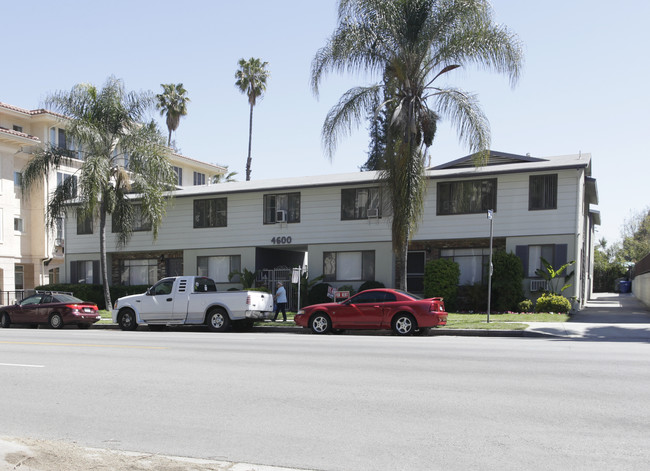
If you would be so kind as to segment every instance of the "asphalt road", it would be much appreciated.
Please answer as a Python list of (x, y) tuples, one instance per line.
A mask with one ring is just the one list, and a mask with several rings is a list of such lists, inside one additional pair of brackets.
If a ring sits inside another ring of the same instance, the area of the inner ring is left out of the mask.
[(643, 469), (650, 461), (650, 345), (646, 342), (616, 342), (523, 338), (427, 337), (402, 338), (383, 335), (314, 336), (283, 333), (215, 333), (177, 330), (167, 332), (95, 330), (4, 329), (0, 335), (0, 435), (66, 440), (87, 446), (320, 470), (611, 469)]

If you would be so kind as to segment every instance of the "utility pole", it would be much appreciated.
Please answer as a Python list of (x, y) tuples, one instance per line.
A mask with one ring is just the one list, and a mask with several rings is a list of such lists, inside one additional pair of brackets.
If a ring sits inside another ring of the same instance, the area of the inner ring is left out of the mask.
[(492, 259), (493, 253), (493, 210), (487, 210), (487, 217), (490, 222), (490, 230), (489, 253), (489, 265), (488, 288), (488, 293), (487, 316), (487, 323), (490, 323), (491, 297), (491, 289), (493, 269)]

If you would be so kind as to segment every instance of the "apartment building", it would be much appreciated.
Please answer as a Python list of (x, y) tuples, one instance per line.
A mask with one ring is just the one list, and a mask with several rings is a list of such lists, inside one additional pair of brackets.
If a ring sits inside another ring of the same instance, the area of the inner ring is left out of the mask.
[[(53, 145), (73, 150), (73, 145), (66, 136), (64, 116), (42, 109), (28, 110), (0, 102), (0, 294), (0, 304), (7, 304), (22, 296), (22, 292), (43, 284), (63, 281), (62, 272), (66, 250), (70, 249), (71, 241), (67, 240), (64, 221), (59, 221), (54, 229), (48, 229), (44, 223), (48, 198), (57, 186), (69, 178), (77, 178), (84, 157), (76, 148), (75, 157), (68, 164), (53, 172), (27, 196), (22, 193), (22, 170), (31, 157), (35, 147), (46, 145)], [(225, 173), (226, 168), (198, 161), (170, 151), (169, 157), (178, 176), (178, 187), (208, 184), (214, 176)]]

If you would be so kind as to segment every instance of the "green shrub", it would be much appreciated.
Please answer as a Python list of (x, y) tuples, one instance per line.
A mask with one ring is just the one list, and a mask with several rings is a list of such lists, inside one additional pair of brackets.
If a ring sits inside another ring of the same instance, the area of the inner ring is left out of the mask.
[(378, 281), (364, 281), (359, 288), (358, 292), (364, 291), (364, 290), (380, 288), (384, 288), (385, 286), (382, 282)]
[(530, 299), (526, 299), (518, 303), (518, 307), (517, 311), (521, 313), (528, 313), (533, 311), (533, 303)]
[(571, 309), (571, 302), (565, 297), (560, 295), (552, 294), (545, 294), (538, 298), (535, 307), (535, 312), (545, 312), (564, 313), (568, 313)]
[(523, 286), (522, 286), (524, 277), (521, 259), (514, 254), (501, 250), (493, 253), (492, 299), (491, 300), (491, 310), (502, 312), (513, 311), (517, 309), (518, 303), (524, 299)]
[(460, 273), (459, 264), (450, 259), (437, 259), (429, 262), (425, 265), (424, 284), (424, 294), (425, 298), (436, 297), (443, 297), (447, 311), (455, 311), (457, 308), (457, 296)]
[[(458, 286), (458, 291), (456, 305), (456, 309), (461, 312), (486, 312), (487, 308), (487, 285), (483, 285), (482, 283), (477, 283), (473, 285)], [(445, 307), (448, 309), (445, 302)]]
[(332, 302), (333, 300), (327, 296), (328, 290), (331, 286), (327, 283), (318, 283), (312, 287), (309, 291), (308, 298), (308, 305)]

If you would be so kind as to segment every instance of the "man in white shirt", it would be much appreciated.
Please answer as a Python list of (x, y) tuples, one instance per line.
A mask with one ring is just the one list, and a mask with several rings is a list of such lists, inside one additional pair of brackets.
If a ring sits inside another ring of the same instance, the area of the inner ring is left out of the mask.
[(276, 306), (275, 315), (273, 320), (275, 321), (278, 317), (280, 310), (283, 316), (283, 320), (285, 323), (287, 319), (286, 316), (286, 310), (287, 300), (286, 291), (283, 286), (282, 282), (278, 282), (275, 296)]

